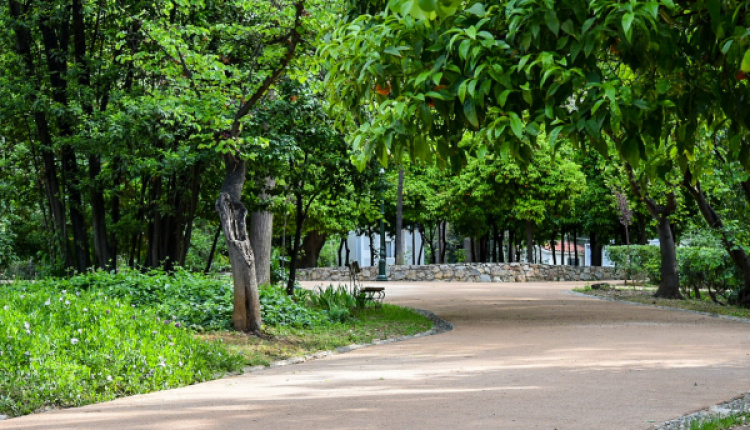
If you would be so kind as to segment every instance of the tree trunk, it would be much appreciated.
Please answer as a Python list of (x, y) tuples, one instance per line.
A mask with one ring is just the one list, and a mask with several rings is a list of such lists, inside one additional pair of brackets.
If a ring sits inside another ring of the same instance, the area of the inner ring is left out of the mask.
[(423, 230), (424, 229), (419, 229), (421, 239), (419, 252), (417, 256), (416, 263), (417, 264), (421, 264), (423, 251), (424, 251), (425, 237)]
[(442, 245), (441, 250), (441, 254), (440, 259), (441, 263), (446, 263), (447, 241), (446, 235), (447, 229), (447, 221), (443, 221), (442, 223), (441, 238), (441, 243)]
[(527, 220), (525, 224), (527, 248), (526, 256), (527, 262), (529, 264), (533, 263), (534, 257), (533, 248), (534, 244), (533, 235), (533, 225), (531, 221)]
[(498, 257), (497, 262), (505, 262), (504, 251), (504, 231), (499, 233), (496, 232), (496, 237), (498, 253)]
[(344, 240), (345, 252), (345, 265), (347, 265), (348, 267), (350, 260), (350, 249), (348, 245), (348, 238)]
[(493, 221), (492, 228), (492, 243), (491, 256), (492, 262), (496, 263), (498, 262), (497, 253), (497, 246), (498, 246), (497, 242), (498, 236), (497, 226)]
[(508, 252), (508, 262), (510, 263), (514, 262), (514, 233), (513, 229), (509, 229), (511, 230), (508, 230), (508, 246), (507, 244), (508, 249), (507, 254)]
[(739, 296), (739, 304), (745, 307), (750, 307), (750, 258), (742, 247), (737, 246), (725, 230), (721, 218), (709, 202), (702, 190), (699, 181), (692, 185), (692, 173), (688, 170), (685, 174), (683, 184), (688, 191), (695, 200), (701, 212), (709, 227), (719, 233), (723, 244), (730, 257), (743, 278), (743, 286)]
[(270, 274), (273, 228), (273, 213), (269, 211), (261, 211), (257, 212), (253, 212), (250, 217), (250, 240), (256, 260), (256, 274), (258, 284), (270, 284)]
[[(256, 272), (258, 284), (270, 284), (270, 273), (272, 246), (273, 226), (273, 213), (266, 209), (261, 211), (252, 212), (250, 216), (250, 224), (249, 228), (250, 240), (256, 260)], [(275, 179), (266, 177), (264, 186), (258, 198), (265, 203), (270, 197), (268, 192), (275, 187)]]
[(254, 254), (247, 232), (246, 222), (247, 210), (240, 200), (245, 181), (246, 167), (245, 161), (226, 153), (224, 159), (226, 171), (220, 194), (216, 204), (216, 209), (219, 214), (227, 245), (234, 283), (234, 304), (233, 323), (235, 330), (249, 332), (259, 332), (262, 324)]
[(591, 232), (589, 236), (590, 238), (590, 245), (591, 257), (590, 266), (601, 266), (602, 264), (603, 250), (603, 246), (600, 244), (595, 232)]
[(404, 265), (404, 247), (402, 234), (403, 224), (403, 196), (404, 174), (404, 168), (400, 167), (398, 175), (397, 200), (396, 213), (395, 238), (395, 265)]
[(441, 264), (444, 262), (441, 260), (442, 252), (442, 243), (443, 245), (442, 236), (442, 231), (441, 227), (442, 225), (442, 221), (438, 221), (436, 228), (436, 255), (433, 256), (434, 262), (436, 264)]
[(553, 230), (552, 238), (550, 242), (550, 246), (552, 254), (552, 259), (553, 265), (557, 265), (556, 244), (556, 236), (557, 232)]
[(411, 247), (412, 265), (416, 265), (416, 255), (415, 250), (416, 246), (415, 235), (414, 227), (412, 225), (411, 232), (411, 243), (412, 241)]
[(345, 236), (340, 238), (340, 243), (337, 254), (337, 259), (338, 267), (342, 267), (344, 266), (343, 261), (342, 252), (344, 248), (345, 242), (346, 244), (346, 240)]
[(301, 255), (298, 256), (298, 268), (311, 268), (318, 267), (318, 263), (320, 252), (325, 244), (328, 236), (328, 234), (320, 234), (318, 231), (314, 230), (308, 233), (302, 241), (301, 250)]
[[(295, 234), (290, 255), (290, 266), (289, 277), (286, 289), (288, 295), (293, 296), (296, 279), (296, 270), (298, 262), (298, 258), (301, 242), (301, 236), (304, 222), (303, 199), (301, 192), (296, 194), (296, 206), (295, 229)], [(305, 188), (301, 187), (300, 190)]]
[(676, 256), (675, 243), (669, 220), (669, 215), (673, 214), (677, 209), (677, 205), (675, 191), (671, 190), (667, 195), (667, 202), (666, 206), (658, 204), (643, 191), (636, 179), (631, 166), (626, 162), (625, 167), (631, 188), (636, 196), (645, 203), (650, 215), (658, 222), (658, 233), (660, 241), (661, 266), (660, 270), (661, 278), (661, 282), (654, 297), (659, 297), (673, 299), (681, 299), (677, 261)]
[(662, 215), (658, 220), (658, 233), (660, 242), (661, 266), (660, 272), (661, 276), (661, 281), (655, 297), (682, 299), (682, 295), (680, 294), (679, 285), (678, 266), (676, 256), (675, 244), (670, 225), (669, 220), (667, 215)]
[(221, 224), (215, 233), (211, 248), (209, 254), (204, 272), (207, 276), (210, 272), (210, 270), (214, 257), (216, 248), (220, 234), (222, 230)]

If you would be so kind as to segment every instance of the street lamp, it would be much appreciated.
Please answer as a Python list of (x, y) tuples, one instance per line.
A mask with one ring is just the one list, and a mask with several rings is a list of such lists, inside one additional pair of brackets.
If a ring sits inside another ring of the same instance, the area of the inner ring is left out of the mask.
[(386, 256), (385, 233), (385, 228), (384, 217), (385, 213), (384, 204), (384, 175), (385, 171), (382, 167), (380, 170), (380, 185), (379, 189), (380, 195), (380, 212), (381, 216), (380, 223), (380, 256), (378, 264), (378, 271), (377, 281), (388, 281), (386, 273)]

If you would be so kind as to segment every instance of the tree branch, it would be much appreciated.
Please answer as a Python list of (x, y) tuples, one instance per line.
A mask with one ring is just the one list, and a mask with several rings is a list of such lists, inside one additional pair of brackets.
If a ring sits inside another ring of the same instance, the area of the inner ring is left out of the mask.
[(255, 92), (240, 108), (235, 116), (231, 131), (235, 137), (239, 133), (240, 125), (240, 119), (249, 113), (254, 106), (277, 80), (294, 57), (297, 46), (301, 39), (301, 34), (298, 30), (301, 25), (302, 18), (304, 11), (304, 0), (294, 3), (295, 11), (295, 18), (294, 25), (288, 36), (289, 44), (285, 54), (277, 68), (266, 78)]

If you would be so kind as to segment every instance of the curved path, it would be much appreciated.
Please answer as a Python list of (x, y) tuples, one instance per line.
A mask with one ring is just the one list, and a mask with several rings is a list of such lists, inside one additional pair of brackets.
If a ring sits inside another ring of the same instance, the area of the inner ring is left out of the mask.
[(745, 393), (750, 387), (750, 325), (711, 317), (596, 300), (566, 293), (575, 283), (467, 284), (452, 283), (388, 283), (388, 302), (430, 310), (456, 325), (452, 332), (363, 349), (297, 365), (276, 368), (173, 390), (126, 398), (98, 405), (34, 415), (0, 422), (0, 429), (474, 429), (654, 429), (654, 425)]

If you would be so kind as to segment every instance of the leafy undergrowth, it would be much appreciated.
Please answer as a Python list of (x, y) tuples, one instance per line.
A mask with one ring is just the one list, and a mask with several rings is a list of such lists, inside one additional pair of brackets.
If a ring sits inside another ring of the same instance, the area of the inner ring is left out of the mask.
[(345, 345), (369, 343), (376, 340), (416, 334), (430, 329), (432, 325), (429, 319), (408, 309), (385, 304), (381, 308), (369, 307), (362, 310), (353, 310), (348, 321), (332, 324), (324, 328), (316, 327), (290, 327), (282, 326), (266, 327), (267, 338), (263, 339), (234, 332), (215, 332), (198, 335), (203, 339), (224, 341), (230, 351), (243, 354), (248, 365), (268, 365), (274, 361), (307, 355), (320, 351), (331, 350)]
[(218, 374), (239, 370), (243, 363), (242, 357), (228, 352), (220, 343), (200, 341), (194, 337), (193, 332), (180, 327), (181, 323), (160, 317), (154, 309), (135, 307), (127, 298), (117, 299), (106, 296), (101, 291), (58, 290), (51, 284), (41, 282), (37, 285), (29, 284), (15, 288), (0, 288), (0, 344), (0, 414), (15, 416), (30, 413), (43, 408), (76, 406), (108, 400), (123, 396), (186, 385), (213, 378)]
[(245, 365), (267, 364), (276, 360), (358, 343), (424, 331), (432, 325), (428, 319), (409, 310), (392, 306), (360, 308), (361, 303), (344, 288), (331, 286), (313, 291), (299, 289), (291, 298), (280, 287), (264, 286), (260, 288), (261, 304), (266, 340), (229, 331), (232, 311), (232, 288), (229, 278), (215, 278), (178, 271), (171, 276), (160, 272), (143, 273), (124, 270), (119, 273), (94, 272), (65, 279), (47, 279), (36, 282), (18, 282), (0, 287), (0, 414), (17, 416), (49, 408), (76, 406), (113, 399), (118, 397), (186, 385), (241, 370)]
[(584, 288), (574, 289), (574, 291), (590, 295), (652, 305), (704, 312), (722, 315), (750, 318), (750, 309), (728, 305), (720, 305), (712, 301), (704, 293), (704, 298), (700, 299), (693, 298), (680, 300), (657, 298), (653, 296), (656, 291), (656, 287), (635, 287), (620, 285), (611, 285), (598, 289), (593, 289), (589, 286)]

